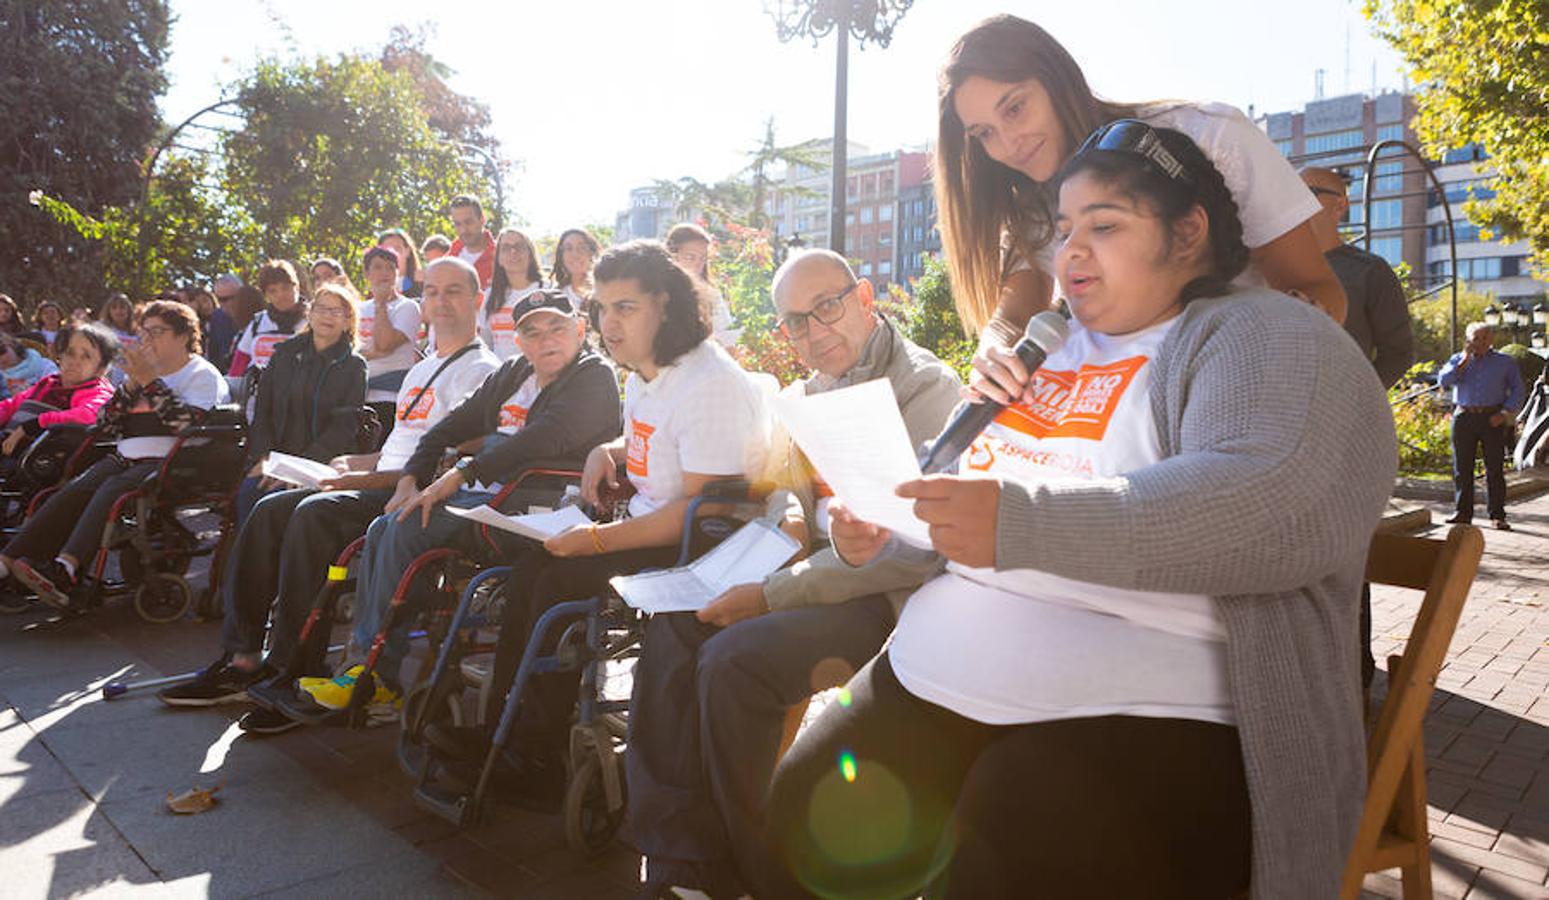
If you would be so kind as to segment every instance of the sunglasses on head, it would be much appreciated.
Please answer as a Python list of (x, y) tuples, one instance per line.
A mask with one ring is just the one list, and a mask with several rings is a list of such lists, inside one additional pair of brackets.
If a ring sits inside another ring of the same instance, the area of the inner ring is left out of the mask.
[(1087, 138), (1076, 153), (1076, 158), (1093, 151), (1119, 152), (1141, 157), (1151, 163), (1165, 175), (1174, 180), (1189, 182), (1192, 178), (1175, 156), (1163, 145), (1157, 131), (1145, 123), (1135, 119), (1119, 119), (1100, 127)]

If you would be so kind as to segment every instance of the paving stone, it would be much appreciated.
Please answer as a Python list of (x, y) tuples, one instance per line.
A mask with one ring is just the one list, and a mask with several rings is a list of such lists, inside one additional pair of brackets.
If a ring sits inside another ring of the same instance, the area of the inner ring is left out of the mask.
[(1549, 900), (1549, 887), (1520, 879), (1494, 871), (1484, 870), (1476, 878), (1467, 896), (1467, 900)]
[(482, 896), (482, 892), (458, 881), (445, 872), (437, 860), (415, 854), (375, 861), (253, 896), (271, 900), (312, 900), (323, 897), (413, 897), (417, 900), (453, 900)]
[(28, 797), (13, 798), (0, 805), (0, 857), (11, 848), (25, 847), (26, 864), (7, 864), (0, 867), (4, 874), (0, 894), (9, 897), (68, 897), (92, 891), (119, 890), (132, 885), (156, 883), (157, 877), (114, 826), (79, 791), (55, 791)]

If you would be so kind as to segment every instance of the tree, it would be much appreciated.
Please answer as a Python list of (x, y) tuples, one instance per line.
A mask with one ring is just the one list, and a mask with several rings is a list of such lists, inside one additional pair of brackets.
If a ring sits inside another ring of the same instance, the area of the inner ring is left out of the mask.
[(90, 218), (137, 200), (141, 186), (139, 164), (161, 127), (155, 100), (165, 89), (169, 15), (166, 0), (0, 0), (0, 117), (6, 132), (0, 144), (0, 207), (0, 272), (5, 274), (0, 288), (29, 304), (52, 297), (70, 305), (99, 302), (107, 295), (103, 285), (104, 260), (99, 245), (34, 205), (19, 202), (35, 190), (61, 200)]
[(1530, 240), (1537, 266), (1549, 269), (1549, 5), (1540, 0), (1365, 0), (1365, 12), (1382, 36), (1406, 58), (1416, 81), (1426, 86), (1419, 94), (1415, 127), (1430, 154), (1475, 143), (1485, 148), (1495, 172), (1494, 197), (1470, 200), (1464, 210), (1471, 220), (1509, 240)]
[(401, 226), (416, 236), (447, 230), (447, 203), (460, 192), (488, 197), (489, 185), (483, 173), (466, 163), (459, 149), (431, 127), (416, 81), (406, 70), (390, 71), (378, 60), (345, 54), (335, 59), (288, 62), (264, 60), (235, 94), (247, 126), (223, 138), (224, 190), (237, 214), (250, 219), (261, 234), (264, 254), (289, 258), (327, 255), (354, 260), (382, 226)]
[[(742, 172), (749, 177), (750, 198), (749, 224), (756, 228), (768, 228), (769, 222), (765, 209), (770, 183), (766, 173), (769, 168), (777, 164), (789, 167), (801, 166), (816, 171), (822, 171), (830, 167), (824, 152), (811, 141), (782, 147), (776, 144), (774, 121), (771, 117), (765, 122), (766, 130), (762, 142), (747, 154), (751, 160)], [(810, 189), (802, 188), (795, 191), (796, 196), (807, 196), (815, 193)]]

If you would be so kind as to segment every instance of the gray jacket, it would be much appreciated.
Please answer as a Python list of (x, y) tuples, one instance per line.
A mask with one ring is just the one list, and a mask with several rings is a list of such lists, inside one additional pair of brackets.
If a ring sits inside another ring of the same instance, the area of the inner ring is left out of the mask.
[[(1335, 897), (1364, 799), (1366, 758), (1357, 667), (1357, 606), (1369, 540), (1382, 515), (1397, 466), (1396, 440), (1385, 394), (1369, 361), (1325, 313), (1258, 288), (1190, 304), (1155, 356), (1151, 402), (1164, 460), (1119, 478), (1042, 484), (1003, 482), (997, 515), (996, 569), (1032, 568), (1069, 578), (1129, 589), (1210, 594), (1224, 620), (1229, 680), (1252, 807), (1254, 898)], [(889, 565), (896, 569), (910, 556), (922, 574), (941, 561), (891, 548)]]
[[(933, 354), (905, 339), (886, 318), (881, 318), (855, 366), (838, 380), (817, 375), (786, 389), (811, 395), (885, 377), (889, 379), (912, 445), (917, 446), (937, 435), (960, 399), (961, 380)], [(896, 613), (909, 594), (926, 578), (916, 566), (880, 564), (858, 570), (845, 564), (827, 547), (813, 555), (771, 575), (764, 582), (765, 599), (771, 610), (823, 604), (834, 604), (870, 594), (887, 593)], [(783, 469), (774, 479), (801, 503), (806, 520), (812, 522), (815, 505), (811, 465), (783, 433), (778, 439), (784, 441)]]

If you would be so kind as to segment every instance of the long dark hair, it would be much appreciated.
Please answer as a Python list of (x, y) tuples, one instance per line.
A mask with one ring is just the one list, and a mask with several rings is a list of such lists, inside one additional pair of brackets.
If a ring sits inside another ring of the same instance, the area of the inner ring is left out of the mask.
[(700, 271), (693, 274), (706, 283), (710, 283), (710, 263), (709, 250), (713, 243), (711, 235), (703, 228), (694, 223), (680, 223), (669, 229), (665, 242), (669, 253), (675, 254), (683, 244), (694, 242), (703, 242), (706, 246), (706, 259)]
[(542, 273), (537, 258), (537, 250), (531, 239), (522, 230), (507, 227), (501, 230), (495, 240), (495, 263), (489, 289), (487, 293), (484, 310), (486, 318), (498, 310), (505, 301), (505, 295), (512, 286), (499, 259), (500, 241), (509, 235), (514, 236), (526, 247), (529, 258), (526, 275), (529, 284), (542, 284)]
[(552, 270), (553, 283), (558, 287), (563, 288), (571, 285), (570, 276), (563, 263), (563, 248), (565, 240), (572, 235), (580, 235), (589, 247), (595, 260), (601, 252), (600, 244), (592, 235), (583, 229), (571, 228), (562, 232), (555, 246)]
[(11, 314), (10, 319), (4, 323), (0, 323), (0, 333), (6, 333), (14, 335), (20, 335), (26, 333), (27, 329), (22, 319), (21, 311), (15, 301), (8, 295), (0, 293), (0, 305), (8, 308)]
[(1167, 251), (1171, 253), (1172, 226), (1196, 206), (1204, 208), (1209, 224), (1211, 272), (1186, 284), (1179, 295), (1182, 303), (1226, 293), (1231, 282), (1249, 263), (1249, 250), (1243, 242), (1243, 230), (1237, 205), (1220, 172), (1189, 137), (1173, 129), (1153, 128), (1163, 147), (1182, 165), (1186, 177), (1172, 178), (1143, 156), (1129, 152), (1092, 150), (1079, 154), (1065, 164), (1050, 184), (1055, 192), (1065, 180), (1085, 172), (1150, 208), (1161, 222), (1168, 239)]
[[(970, 331), (977, 331), (991, 318), (1011, 259), (1028, 259), (1052, 237), (1051, 202), (1044, 186), (990, 158), (979, 142), (969, 139), (954, 106), (955, 91), (964, 81), (975, 76), (1006, 84), (1036, 79), (1048, 94), (1069, 145), (1061, 149), (1061, 159), (1075, 148), (1073, 143), (1109, 121), (1134, 115), (1134, 107), (1102, 100), (1093, 94), (1077, 62), (1047, 31), (1033, 23), (1011, 15), (997, 15), (975, 25), (955, 43), (938, 75), (938, 134), (933, 165), (941, 237), (960, 318)], [(1002, 249), (1003, 234), (1011, 246)]]
[[(653, 356), (657, 366), (669, 365), (704, 341), (711, 333), (704, 290), (696, 280), (674, 262), (664, 245), (656, 240), (636, 240), (609, 249), (601, 255), (594, 267), (594, 282), (599, 283), (633, 279), (646, 294), (666, 294), (665, 318), (658, 328), (653, 343)], [(593, 328), (600, 331), (599, 307), (595, 302), (590, 310)]]

